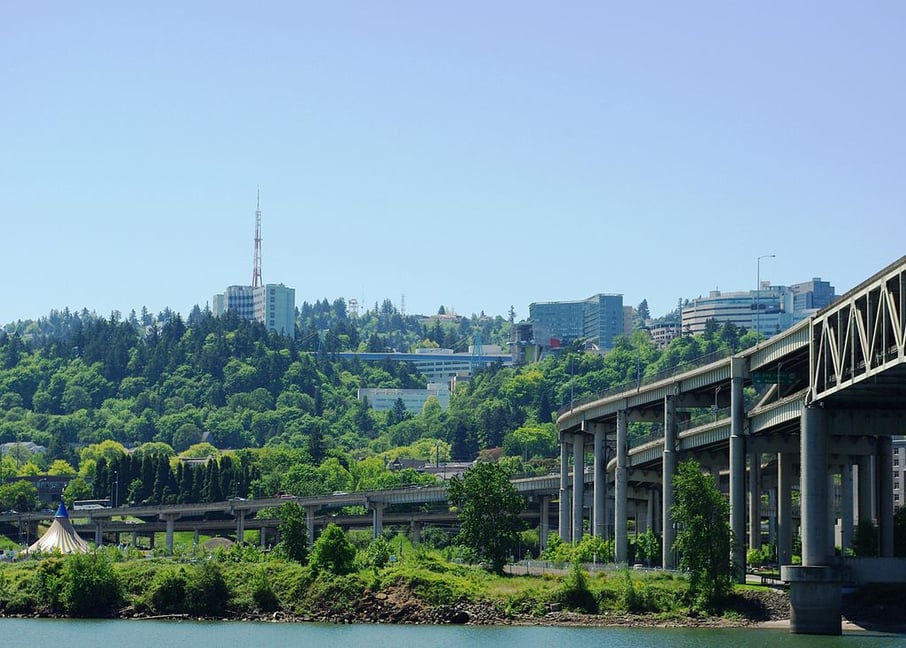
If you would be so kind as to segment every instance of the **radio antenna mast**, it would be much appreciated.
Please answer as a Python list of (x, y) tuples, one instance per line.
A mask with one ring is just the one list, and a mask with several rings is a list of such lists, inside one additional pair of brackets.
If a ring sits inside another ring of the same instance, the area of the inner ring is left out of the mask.
[(260, 186), (257, 189), (257, 198), (255, 216), (255, 227), (254, 250), (252, 285), (254, 289), (262, 286), (261, 257), (261, 221), (260, 198)]

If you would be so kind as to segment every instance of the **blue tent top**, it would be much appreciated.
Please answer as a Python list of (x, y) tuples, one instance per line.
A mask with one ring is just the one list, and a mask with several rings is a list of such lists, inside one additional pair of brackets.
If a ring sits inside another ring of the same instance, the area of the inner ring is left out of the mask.
[(63, 501), (61, 500), (58, 508), (55, 514), (55, 518), (68, 518), (68, 512)]

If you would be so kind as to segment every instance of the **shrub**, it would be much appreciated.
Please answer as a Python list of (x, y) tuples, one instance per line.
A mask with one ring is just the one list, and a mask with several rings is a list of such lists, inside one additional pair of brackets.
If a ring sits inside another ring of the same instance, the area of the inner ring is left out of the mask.
[(108, 615), (121, 599), (121, 587), (109, 559), (103, 552), (94, 554), (76, 554), (66, 559), (61, 575), (61, 583), (60, 602), (64, 610), (74, 617)]
[(162, 614), (170, 614), (183, 612), (186, 608), (186, 575), (184, 567), (177, 569), (166, 569), (159, 572), (152, 579), (147, 596), (148, 604), (153, 611)]
[(212, 562), (206, 562), (187, 573), (185, 595), (185, 606), (188, 613), (201, 616), (223, 616), (229, 597), (229, 591), (220, 568)]
[(382, 536), (372, 540), (365, 550), (362, 562), (365, 567), (383, 568), (389, 562), (392, 551), (389, 542)]
[(277, 596), (271, 586), (265, 570), (261, 569), (256, 572), (253, 578), (252, 589), (252, 598), (259, 611), (271, 611), (276, 610), (279, 606), (279, 601)]
[(581, 563), (590, 563), (594, 562), (601, 563), (612, 562), (614, 558), (614, 546), (612, 541), (602, 539), (601, 537), (589, 535), (584, 535), (582, 539), (575, 547), (573, 551), (572, 560)]
[(588, 580), (586, 574), (577, 560), (572, 565), (569, 573), (564, 579), (561, 587), (556, 596), (557, 600), (567, 609), (591, 613), (595, 613), (599, 610), (597, 601), (588, 588)]
[(52, 557), (41, 560), (38, 565), (32, 587), (35, 601), (41, 610), (57, 613), (62, 612), (61, 593), (62, 574), (64, 564), (62, 558), (56, 557)]
[(319, 571), (323, 570), (340, 575), (349, 573), (353, 571), (356, 552), (355, 548), (348, 539), (340, 527), (331, 522), (313, 544), (310, 557), (310, 564), (314, 570)]

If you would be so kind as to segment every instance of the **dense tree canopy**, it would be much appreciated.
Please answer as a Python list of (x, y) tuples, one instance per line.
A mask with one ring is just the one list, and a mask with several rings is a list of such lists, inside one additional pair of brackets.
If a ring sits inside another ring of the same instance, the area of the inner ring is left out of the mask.
[[(649, 379), (709, 354), (737, 349), (752, 337), (730, 326), (712, 327), (704, 336), (679, 338), (665, 350), (656, 349), (642, 330), (616, 340), (614, 349), (604, 356), (569, 351), (526, 367), (487, 366), (476, 370), (469, 383), (459, 385), (446, 410), (434, 399), (418, 413), (399, 407), (379, 413), (357, 398), (358, 387), (425, 388), (426, 380), (409, 363), (338, 360), (335, 351), (366, 348), (373, 337), (384, 348), (408, 350), (423, 344), (465, 350), (476, 335), (488, 342), (506, 341), (511, 322), (500, 317), (440, 315), (425, 318), (402, 314), (387, 300), (364, 312), (352, 313), (343, 300), (322, 301), (300, 307), (296, 340), (269, 333), (259, 324), (241, 320), (231, 313), (218, 317), (196, 308), (187, 322), (171, 311), (105, 318), (88, 313), (56, 312), (36, 323), (21, 323), (0, 333), (0, 443), (15, 443), (15, 463), (5, 457), (0, 478), (51, 471), (78, 473), (72, 490), (109, 497), (114, 490), (118, 501), (195, 501), (216, 495), (261, 496), (281, 492), (308, 494), (418, 483), (431, 478), (410, 471), (388, 472), (385, 467), (395, 458), (472, 462), (480, 453), (509, 454), (520, 472), (548, 472), (557, 458), (555, 415), (563, 405), (617, 385)], [(47, 449), (32, 455), (25, 442), (33, 442)], [(203, 469), (187, 460), (211, 458)]]

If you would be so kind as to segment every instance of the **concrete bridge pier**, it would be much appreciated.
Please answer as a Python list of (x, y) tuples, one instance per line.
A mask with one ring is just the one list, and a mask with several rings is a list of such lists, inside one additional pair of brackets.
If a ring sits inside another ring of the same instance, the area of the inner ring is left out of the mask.
[(244, 543), (245, 524), (246, 510), (239, 510), (235, 512), (237, 528), (236, 526), (236, 542), (240, 544)]
[(878, 489), (877, 493), (878, 497), (879, 545), (881, 557), (888, 558), (893, 557), (894, 553), (893, 515), (894, 511), (893, 502), (893, 460), (892, 441), (891, 437), (886, 435), (877, 437)]
[(616, 466), (614, 492), (615, 560), (617, 564), (625, 564), (628, 560), (627, 508), (628, 492), (628, 453), (627, 430), (627, 413), (624, 409), (617, 412), (616, 439)]
[(731, 374), (731, 409), (730, 413), (731, 425), (729, 444), (729, 489), (730, 525), (734, 540), (731, 558), (736, 571), (734, 580), (738, 583), (745, 583), (745, 560), (744, 541), (746, 530), (745, 491), (745, 464), (744, 407), (743, 382), (746, 363), (741, 359), (731, 358), (730, 370)]
[(306, 522), (306, 528), (307, 538), (309, 545), (314, 542), (315, 537), (314, 518), (315, 514), (321, 507), (314, 505), (305, 506)]
[(854, 495), (853, 484), (853, 466), (848, 460), (841, 468), (840, 472), (841, 486), (840, 531), (840, 545), (843, 555), (846, 555), (846, 551), (852, 547), (852, 542), (854, 535), (854, 528), (853, 524), (854, 516), (854, 504), (853, 499)]
[(567, 440), (570, 435), (562, 434), (560, 445), (560, 480), (558, 514), (558, 532), (561, 539), (566, 542), (570, 541), (570, 536), (569, 532), (570, 526), (569, 520), (570, 520), (568, 464), (568, 442)]
[(779, 452), (777, 456), (777, 549), (778, 565), (792, 564), (792, 540), (793, 536), (792, 519), (792, 494), (793, 458), (791, 454), (786, 452)]
[(103, 545), (103, 518), (98, 518), (95, 522), (95, 544), (98, 548)]
[(550, 507), (551, 497), (548, 495), (543, 495), (540, 499), (540, 517), (539, 540), (540, 549), (543, 550), (547, 548), (550, 522)]
[(169, 513), (165, 514), (161, 514), (166, 523), (166, 530), (165, 534), (167, 551), (171, 554), (173, 553), (174, 541), (174, 534), (175, 522), (181, 515), (177, 513)]
[(872, 504), (872, 456), (864, 455), (859, 458), (857, 465), (857, 479), (856, 483), (857, 489), (857, 520), (859, 524), (871, 524), (873, 519)]
[(592, 532), (595, 537), (606, 538), (606, 520), (605, 505), (607, 497), (607, 483), (605, 447), (606, 430), (604, 425), (599, 423), (592, 423), (593, 433), (594, 475), (593, 488), (593, 510), (592, 517), (593, 521)]
[(379, 538), (383, 532), (383, 512), (387, 505), (385, 502), (377, 502), (369, 501), (369, 508), (371, 508), (373, 513), (373, 538)]
[(662, 487), (663, 491), (662, 508), (662, 564), (665, 569), (676, 569), (673, 547), (676, 535), (671, 509), (674, 501), (673, 478), (676, 472), (677, 461), (676, 452), (676, 396), (666, 396), (664, 402), (664, 441), (662, 463)]
[(584, 477), (584, 456), (585, 446), (584, 434), (578, 433), (573, 436), (573, 481), (572, 504), (572, 525), (570, 541), (576, 543), (581, 541), (583, 534)]
[(832, 635), (842, 635), (841, 606), (841, 582), (839, 570), (835, 563), (831, 539), (828, 534), (828, 486), (828, 444), (829, 428), (825, 411), (821, 406), (805, 406), (801, 418), (801, 466), (802, 566), (785, 565), (781, 567), (782, 578), (790, 584), (791, 618), (790, 630), (794, 633)]
[(761, 451), (754, 448), (750, 454), (749, 463), (749, 525), (748, 543), (749, 549), (760, 549), (762, 544), (761, 529)]

